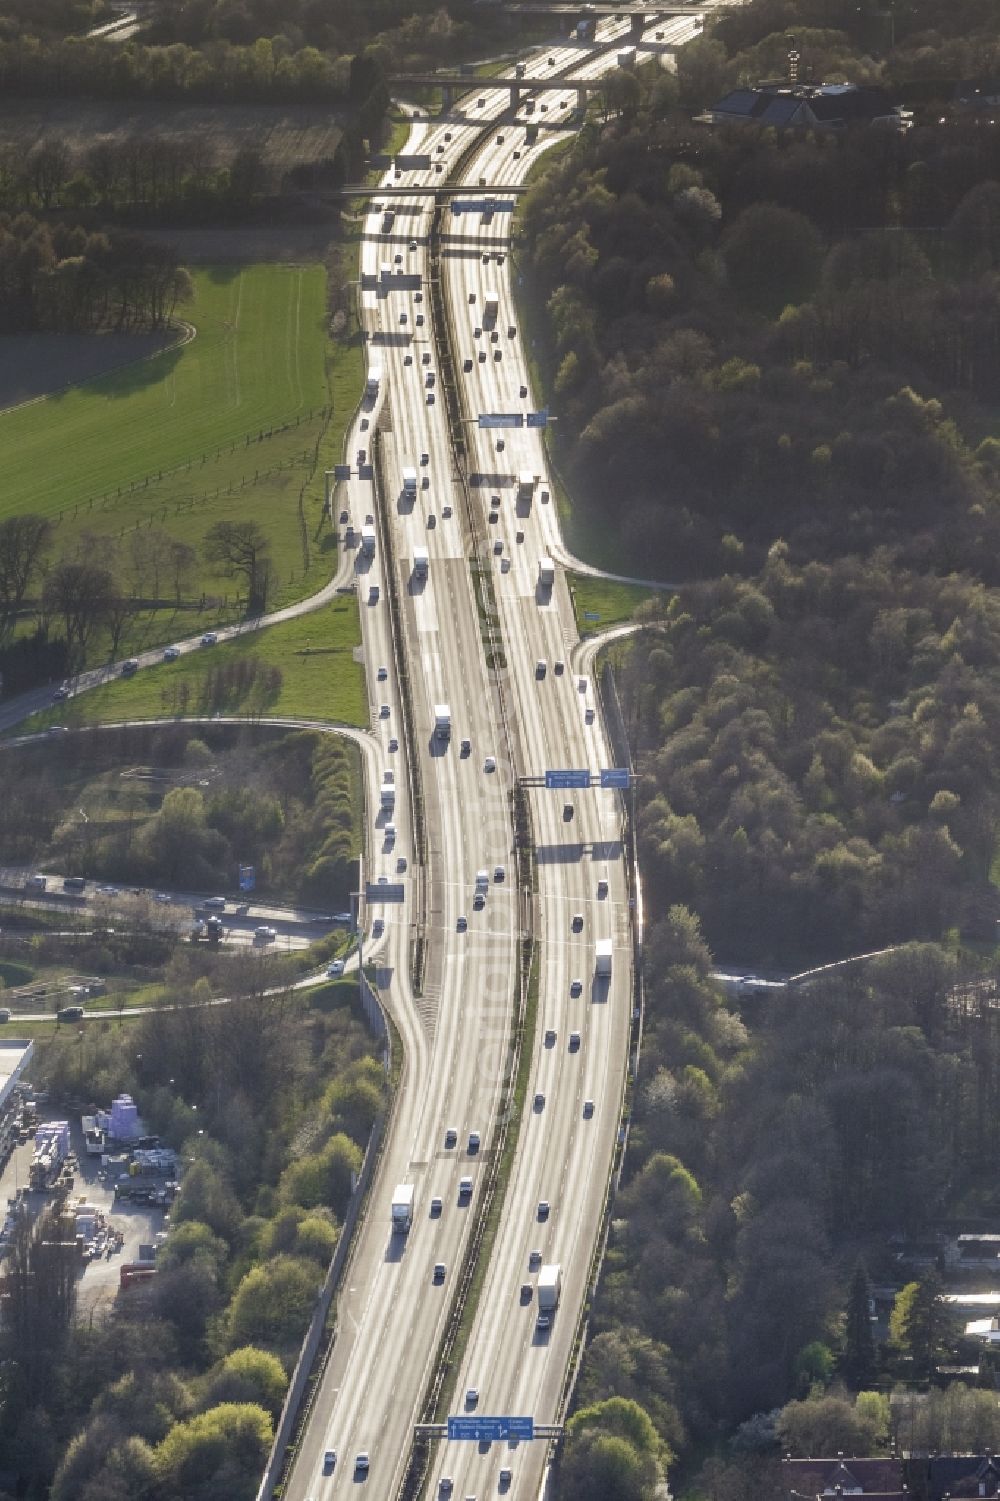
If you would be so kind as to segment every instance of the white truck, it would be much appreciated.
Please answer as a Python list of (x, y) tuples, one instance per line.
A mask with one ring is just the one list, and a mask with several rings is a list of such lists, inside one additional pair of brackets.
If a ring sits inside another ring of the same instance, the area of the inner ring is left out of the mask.
[(483, 327), (489, 327), (495, 324), (498, 318), (499, 304), (498, 294), (494, 291), (488, 290), (484, 294)]
[(413, 554), (413, 573), (416, 578), (427, 578), (429, 571), (429, 553), (427, 548), (419, 545), (414, 547)]
[(383, 774), (383, 780), (380, 794), (381, 808), (391, 811), (395, 805), (395, 790), (394, 771), (386, 770)]
[(362, 552), (370, 556), (374, 555), (376, 548), (376, 534), (374, 524), (364, 524), (361, 529), (361, 544)]
[(403, 466), (402, 471), (403, 490), (405, 494), (415, 494), (418, 486), (417, 468), (410, 466)]
[(631, 71), (635, 69), (637, 57), (636, 46), (628, 46), (618, 52), (617, 57), (617, 64), (618, 68)]
[(377, 396), (379, 392), (383, 377), (383, 369), (381, 365), (377, 364), (373, 364), (369, 368), (366, 381), (366, 395), (373, 397)]
[(435, 736), (439, 739), (446, 740), (450, 738), (451, 732), (451, 713), (449, 704), (436, 704), (434, 708), (435, 724)]
[(595, 976), (610, 978), (612, 973), (613, 939), (607, 938), (597, 940), (595, 947)]
[(406, 1234), (412, 1226), (414, 1195), (415, 1189), (413, 1184), (398, 1184), (394, 1190), (392, 1201), (391, 1212), (392, 1229), (394, 1233)]
[(554, 585), (555, 577), (554, 563), (550, 557), (546, 556), (542, 556), (539, 560), (538, 573), (538, 580), (541, 587), (546, 588), (550, 588)]
[(531, 500), (539, 477), (529, 470), (519, 472), (518, 479), (517, 500)]
[(540, 1314), (553, 1314), (558, 1306), (561, 1293), (562, 1277), (560, 1263), (542, 1265), (539, 1273), (537, 1285), (537, 1303)]

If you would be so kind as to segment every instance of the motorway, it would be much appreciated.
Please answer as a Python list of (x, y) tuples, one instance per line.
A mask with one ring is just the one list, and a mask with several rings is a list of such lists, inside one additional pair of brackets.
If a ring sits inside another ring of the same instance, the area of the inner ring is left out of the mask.
[[(557, 767), (600, 768), (611, 763), (593, 685), (570, 669), (577, 636), (569, 593), (560, 571), (552, 589), (538, 587), (539, 558), (562, 553), (558, 522), (538, 431), (469, 432), (469, 470), (486, 480), (471, 487), (469, 510), (450, 442), (437, 348), (449, 337), (465, 416), (532, 407), (509, 277), (509, 213), (466, 214), (444, 225), (439, 266), (428, 260), (433, 199), (393, 200), (388, 181), (367, 221), (362, 256), (363, 316), (382, 387), (358, 418), (349, 453), (357, 472), (383, 478), (342, 481), (333, 498), (347, 549), (370, 517), (381, 525), (374, 559), (357, 553), (363, 631), (373, 702), (375, 735), (404, 741), (387, 618), (387, 586), (394, 581), (399, 607), (399, 650), (413, 695), (413, 763), (427, 827), (426, 968), (421, 996), (410, 993), (400, 947), (386, 1002), (404, 1037), (407, 1072), (367, 1215), (350, 1258), (338, 1304), (336, 1338), (283, 1494), (294, 1501), (349, 1493), (362, 1479), (372, 1497), (394, 1497), (399, 1487), (485, 1175), (509, 1053), (520, 932), (509, 800), (513, 779)], [(530, 1414), (541, 1424), (559, 1419), (565, 1374), (601, 1217), (619, 1124), (631, 1015), (631, 940), (619, 794), (590, 790), (568, 794), (529, 791), (538, 890), (526, 894), (538, 947), (540, 993), (529, 1092), (497, 1238), (458, 1381), (454, 1412), (474, 1386), (480, 1412)], [(469, 184), (517, 182), (557, 132), (528, 147), (521, 118), (494, 126), (415, 121), (406, 150), (449, 164), (478, 139), (482, 147), (465, 171)], [(441, 1443), (432, 1458), (434, 1489), (446, 1475), (460, 1496), (496, 1494), (502, 1467), (513, 1470), (508, 1494), (535, 1496), (546, 1456), (544, 1443), (507, 1447)], [(520, 1298), (532, 1249), (563, 1266), (563, 1300), (550, 1333), (537, 1333), (535, 1304)], [(615, 65), (615, 52), (598, 50), (626, 33), (628, 23), (602, 23), (590, 60), (578, 44), (535, 57), (526, 77), (570, 68), (577, 77)], [(491, 679), (469, 555), (490, 573), (505, 664)], [(406, 1238), (390, 1234), (390, 1202), (399, 1181), (416, 1187), (414, 1224)], [(470, 111), (485, 123), (508, 115), (508, 93), (483, 86)], [(594, 980), (594, 944), (602, 936), (615, 940), (611, 983)], [(434, 330), (430, 275), (439, 274), (450, 328)], [(434, 738), (434, 704), (450, 703), (453, 737), (443, 745)], [(495, 342), (481, 324), (486, 291), (500, 297)], [(517, 500), (516, 474), (529, 469), (540, 477), (532, 499)], [(488, 871), (489, 892), (481, 912), (472, 908), (476, 871)], [(576, 98), (570, 90), (545, 102), (566, 117)], [(698, 25), (694, 17), (658, 25), (683, 37)], [(426, 580), (412, 570), (417, 546), (430, 553)], [(433, 182), (427, 171), (400, 173), (392, 183)], [(403, 489), (406, 466), (418, 469), (417, 490)], [(324, 1450), (338, 1452), (334, 1474), (324, 1474)], [(472, 1178), (471, 1202), (460, 1200), (459, 1181)], [(380, 266), (390, 262), (388, 286), (380, 285)], [(383, 234), (383, 207), (395, 217)], [(371, 1467), (354, 1469), (362, 1451)], [(376, 465), (368, 470), (376, 430)]]

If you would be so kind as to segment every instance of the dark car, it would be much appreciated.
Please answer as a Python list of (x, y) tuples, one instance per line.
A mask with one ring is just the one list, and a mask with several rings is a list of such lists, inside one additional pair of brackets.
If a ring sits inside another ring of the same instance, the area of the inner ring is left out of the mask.
[(72, 1005), (60, 1009), (57, 1013), (56, 1018), (58, 1022), (72, 1022), (81, 1020), (84, 1016), (84, 1008), (79, 1005)]

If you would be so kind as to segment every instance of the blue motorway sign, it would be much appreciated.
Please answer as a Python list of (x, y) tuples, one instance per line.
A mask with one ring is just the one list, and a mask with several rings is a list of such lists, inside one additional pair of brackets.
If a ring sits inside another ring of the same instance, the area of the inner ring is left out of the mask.
[(524, 417), (522, 413), (481, 413), (478, 418), (478, 425), (479, 429), (494, 428), (522, 428), (524, 424)]
[(509, 200), (497, 198), (484, 198), (467, 200), (453, 199), (450, 206), (452, 214), (456, 216), (466, 213), (513, 212), (515, 205), (513, 199)]
[(591, 779), (589, 769), (573, 769), (569, 770), (545, 770), (545, 786), (549, 789), (572, 788), (589, 788)]
[(602, 769), (600, 773), (600, 787), (605, 788), (627, 790), (630, 785), (630, 774), (628, 769), (619, 769)]
[(543, 428), (547, 426), (549, 421), (549, 413), (547, 408), (536, 412), (528, 412), (526, 418), (526, 426), (529, 428)]
[(533, 1417), (464, 1415), (460, 1416), (449, 1416), (447, 1423), (447, 1436), (449, 1441), (471, 1440), (476, 1441), (497, 1442), (508, 1439), (532, 1440), (534, 1436)]

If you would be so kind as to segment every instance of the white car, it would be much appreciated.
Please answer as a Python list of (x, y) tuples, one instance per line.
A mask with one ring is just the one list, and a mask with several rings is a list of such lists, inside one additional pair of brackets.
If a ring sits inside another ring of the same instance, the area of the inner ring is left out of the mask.
[(379, 665), (377, 672), (377, 677), (378, 681), (386, 681), (388, 676), (388, 671), (386, 665)]
[(203, 646), (210, 646), (218, 643), (218, 636), (216, 632), (207, 632), (202, 635), (200, 644)]
[(164, 649), (163, 656), (163, 661), (175, 661), (181, 654), (180, 647), (176, 645), (171, 645)]
[(345, 963), (343, 959), (337, 959), (331, 963), (327, 970), (327, 976), (330, 978), (336, 978), (342, 976), (345, 971)]

